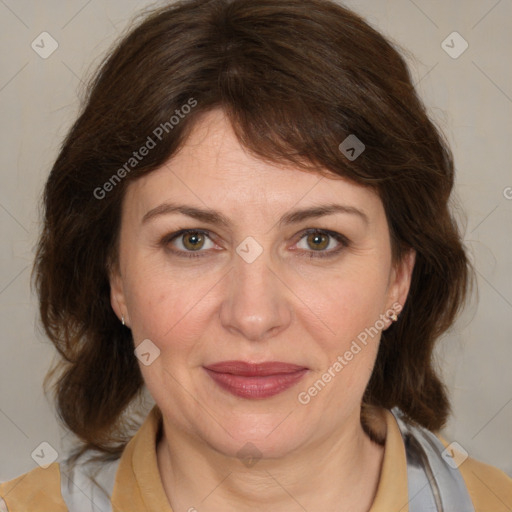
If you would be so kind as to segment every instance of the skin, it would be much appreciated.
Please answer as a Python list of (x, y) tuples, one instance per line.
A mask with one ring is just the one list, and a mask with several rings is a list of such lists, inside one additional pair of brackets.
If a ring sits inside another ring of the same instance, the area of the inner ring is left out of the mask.
[[(360, 425), (361, 399), (376, 361), (380, 332), (306, 405), (298, 403), (298, 392), (305, 391), (346, 352), (357, 335), (374, 324), (394, 303), (405, 304), (415, 257), (412, 251), (398, 264), (392, 263), (389, 231), (382, 202), (374, 191), (337, 176), (332, 178), (258, 160), (241, 147), (221, 109), (206, 114), (195, 127), (182, 149), (160, 168), (128, 185), (123, 204), (118, 267), (110, 275), (112, 307), (131, 329), (136, 346), (148, 338), (161, 353), (149, 366), (139, 363), (145, 383), (164, 416), (163, 435), (157, 447), (157, 458), (163, 486), (174, 511), (244, 511), (265, 510), (293, 512), (307, 510), (368, 511), (377, 490), (384, 448), (370, 440)], [(274, 397), (258, 400), (235, 397), (218, 386), (202, 366), (224, 360), (281, 361), (305, 366), (310, 370), (298, 384)], [(277, 219), (291, 210), (333, 203), (357, 208), (367, 216), (367, 224), (356, 214), (336, 213), (279, 227)], [(228, 226), (200, 221), (180, 213), (160, 214), (142, 222), (143, 216), (166, 201), (220, 211), (228, 220)], [(235, 250), (250, 235), (264, 251), (249, 264)], [(342, 233), (349, 241), (346, 247), (327, 235), (319, 241), (302, 233), (308, 227)], [(248, 441), (258, 448), (261, 458), (249, 468), (236, 455)], [(211, 234), (198, 241), (189, 235), (161, 243), (161, 239), (182, 229), (202, 229)], [(178, 254), (197, 254), (196, 246), (205, 257), (187, 258)], [(310, 258), (320, 250), (334, 256)]]

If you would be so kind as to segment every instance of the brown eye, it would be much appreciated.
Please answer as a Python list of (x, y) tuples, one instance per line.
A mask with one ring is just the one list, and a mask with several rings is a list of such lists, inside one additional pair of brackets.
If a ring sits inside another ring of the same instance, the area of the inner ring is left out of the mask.
[(321, 233), (310, 233), (307, 237), (307, 242), (309, 246), (315, 250), (322, 250), (326, 248), (329, 244), (329, 236), (325, 234)]
[[(349, 240), (343, 235), (337, 232), (326, 230), (321, 230), (317, 228), (311, 228), (311, 229), (304, 231), (297, 247), (300, 249), (301, 253), (310, 258), (323, 258), (334, 257), (341, 253), (344, 249), (350, 245)], [(304, 245), (301, 248), (300, 244)]]
[(208, 231), (189, 229), (186, 229), (164, 236), (159, 244), (178, 256), (189, 257), (193, 257), (206, 256), (212, 252), (207, 249), (213, 249), (215, 245), (212, 240), (210, 233)]
[(183, 245), (187, 250), (192, 250), (192, 251), (200, 249), (203, 247), (205, 239), (204, 235), (200, 232), (187, 232), (182, 235)]

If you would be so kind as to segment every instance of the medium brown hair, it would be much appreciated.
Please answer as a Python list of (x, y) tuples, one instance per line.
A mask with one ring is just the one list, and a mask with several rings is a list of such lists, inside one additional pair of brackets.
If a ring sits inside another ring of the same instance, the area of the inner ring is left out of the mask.
[[(47, 181), (44, 193), (44, 223), (34, 267), (42, 324), (62, 359), (48, 374), (44, 387), (59, 369), (53, 389), (60, 420), (83, 441), (81, 453), (94, 448), (105, 454), (118, 455), (129, 439), (125, 412), (144, 389), (130, 330), (122, 325), (110, 306), (109, 265), (116, 263), (123, 194), (129, 182), (161, 166), (180, 148), (200, 116), (218, 106), (226, 112), (241, 144), (259, 158), (275, 163), (293, 164), (298, 170), (342, 176), (377, 191), (383, 203), (389, 226), (395, 263), (411, 248), (417, 252), (408, 299), (398, 321), (383, 333), (373, 373), (363, 398), (363, 406), (400, 407), (409, 419), (435, 431), (443, 427), (450, 412), (447, 390), (436, 372), (432, 350), (437, 339), (451, 326), (469, 291), (471, 271), (449, 203), (454, 180), (453, 157), (440, 131), (434, 126), (416, 92), (404, 59), (391, 43), (357, 15), (330, 0), (184, 0), (151, 11), (126, 34), (104, 60), (89, 84), (81, 113), (67, 135)], [(365, 151), (352, 161), (338, 147), (351, 133), (364, 143)], [(132, 160), (134, 152), (150, 141), (156, 143), (141, 160)], [(369, 431), (362, 413), (362, 425)]]

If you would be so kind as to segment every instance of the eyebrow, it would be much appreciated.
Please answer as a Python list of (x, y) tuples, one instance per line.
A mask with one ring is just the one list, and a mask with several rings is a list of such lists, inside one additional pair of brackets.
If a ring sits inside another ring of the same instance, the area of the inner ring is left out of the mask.
[[(143, 216), (142, 221), (143, 224), (156, 217), (163, 215), (168, 215), (177, 213), (185, 215), (206, 223), (228, 227), (230, 226), (230, 221), (221, 213), (211, 209), (202, 209), (190, 206), (166, 202), (150, 210)], [(324, 205), (301, 209), (294, 210), (283, 215), (278, 222), (278, 226), (295, 224), (305, 220), (340, 213), (353, 215), (359, 217), (367, 226), (369, 223), (369, 218), (363, 211), (352, 206), (331, 203)]]

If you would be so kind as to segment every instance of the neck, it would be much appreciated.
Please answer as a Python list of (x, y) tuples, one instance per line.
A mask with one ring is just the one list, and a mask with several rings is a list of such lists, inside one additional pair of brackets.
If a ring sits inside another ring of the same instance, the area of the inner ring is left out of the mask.
[(164, 420), (162, 436), (157, 445), (157, 459), (164, 490), (174, 511), (209, 512), (221, 510), (227, 512), (247, 512), (261, 509), (276, 512), (314, 510), (338, 512), (367, 512), (371, 507), (377, 490), (385, 447), (371, 440), (362, 428), (358, 416), (356, 421), (348, 421), (342, 430), (333, 432), (327, 437), (298, 448), (292, 453), (277, 459), (263, 458), (245, 466), (239, 458), (228, 457), (185, 432), (172, 429)]

